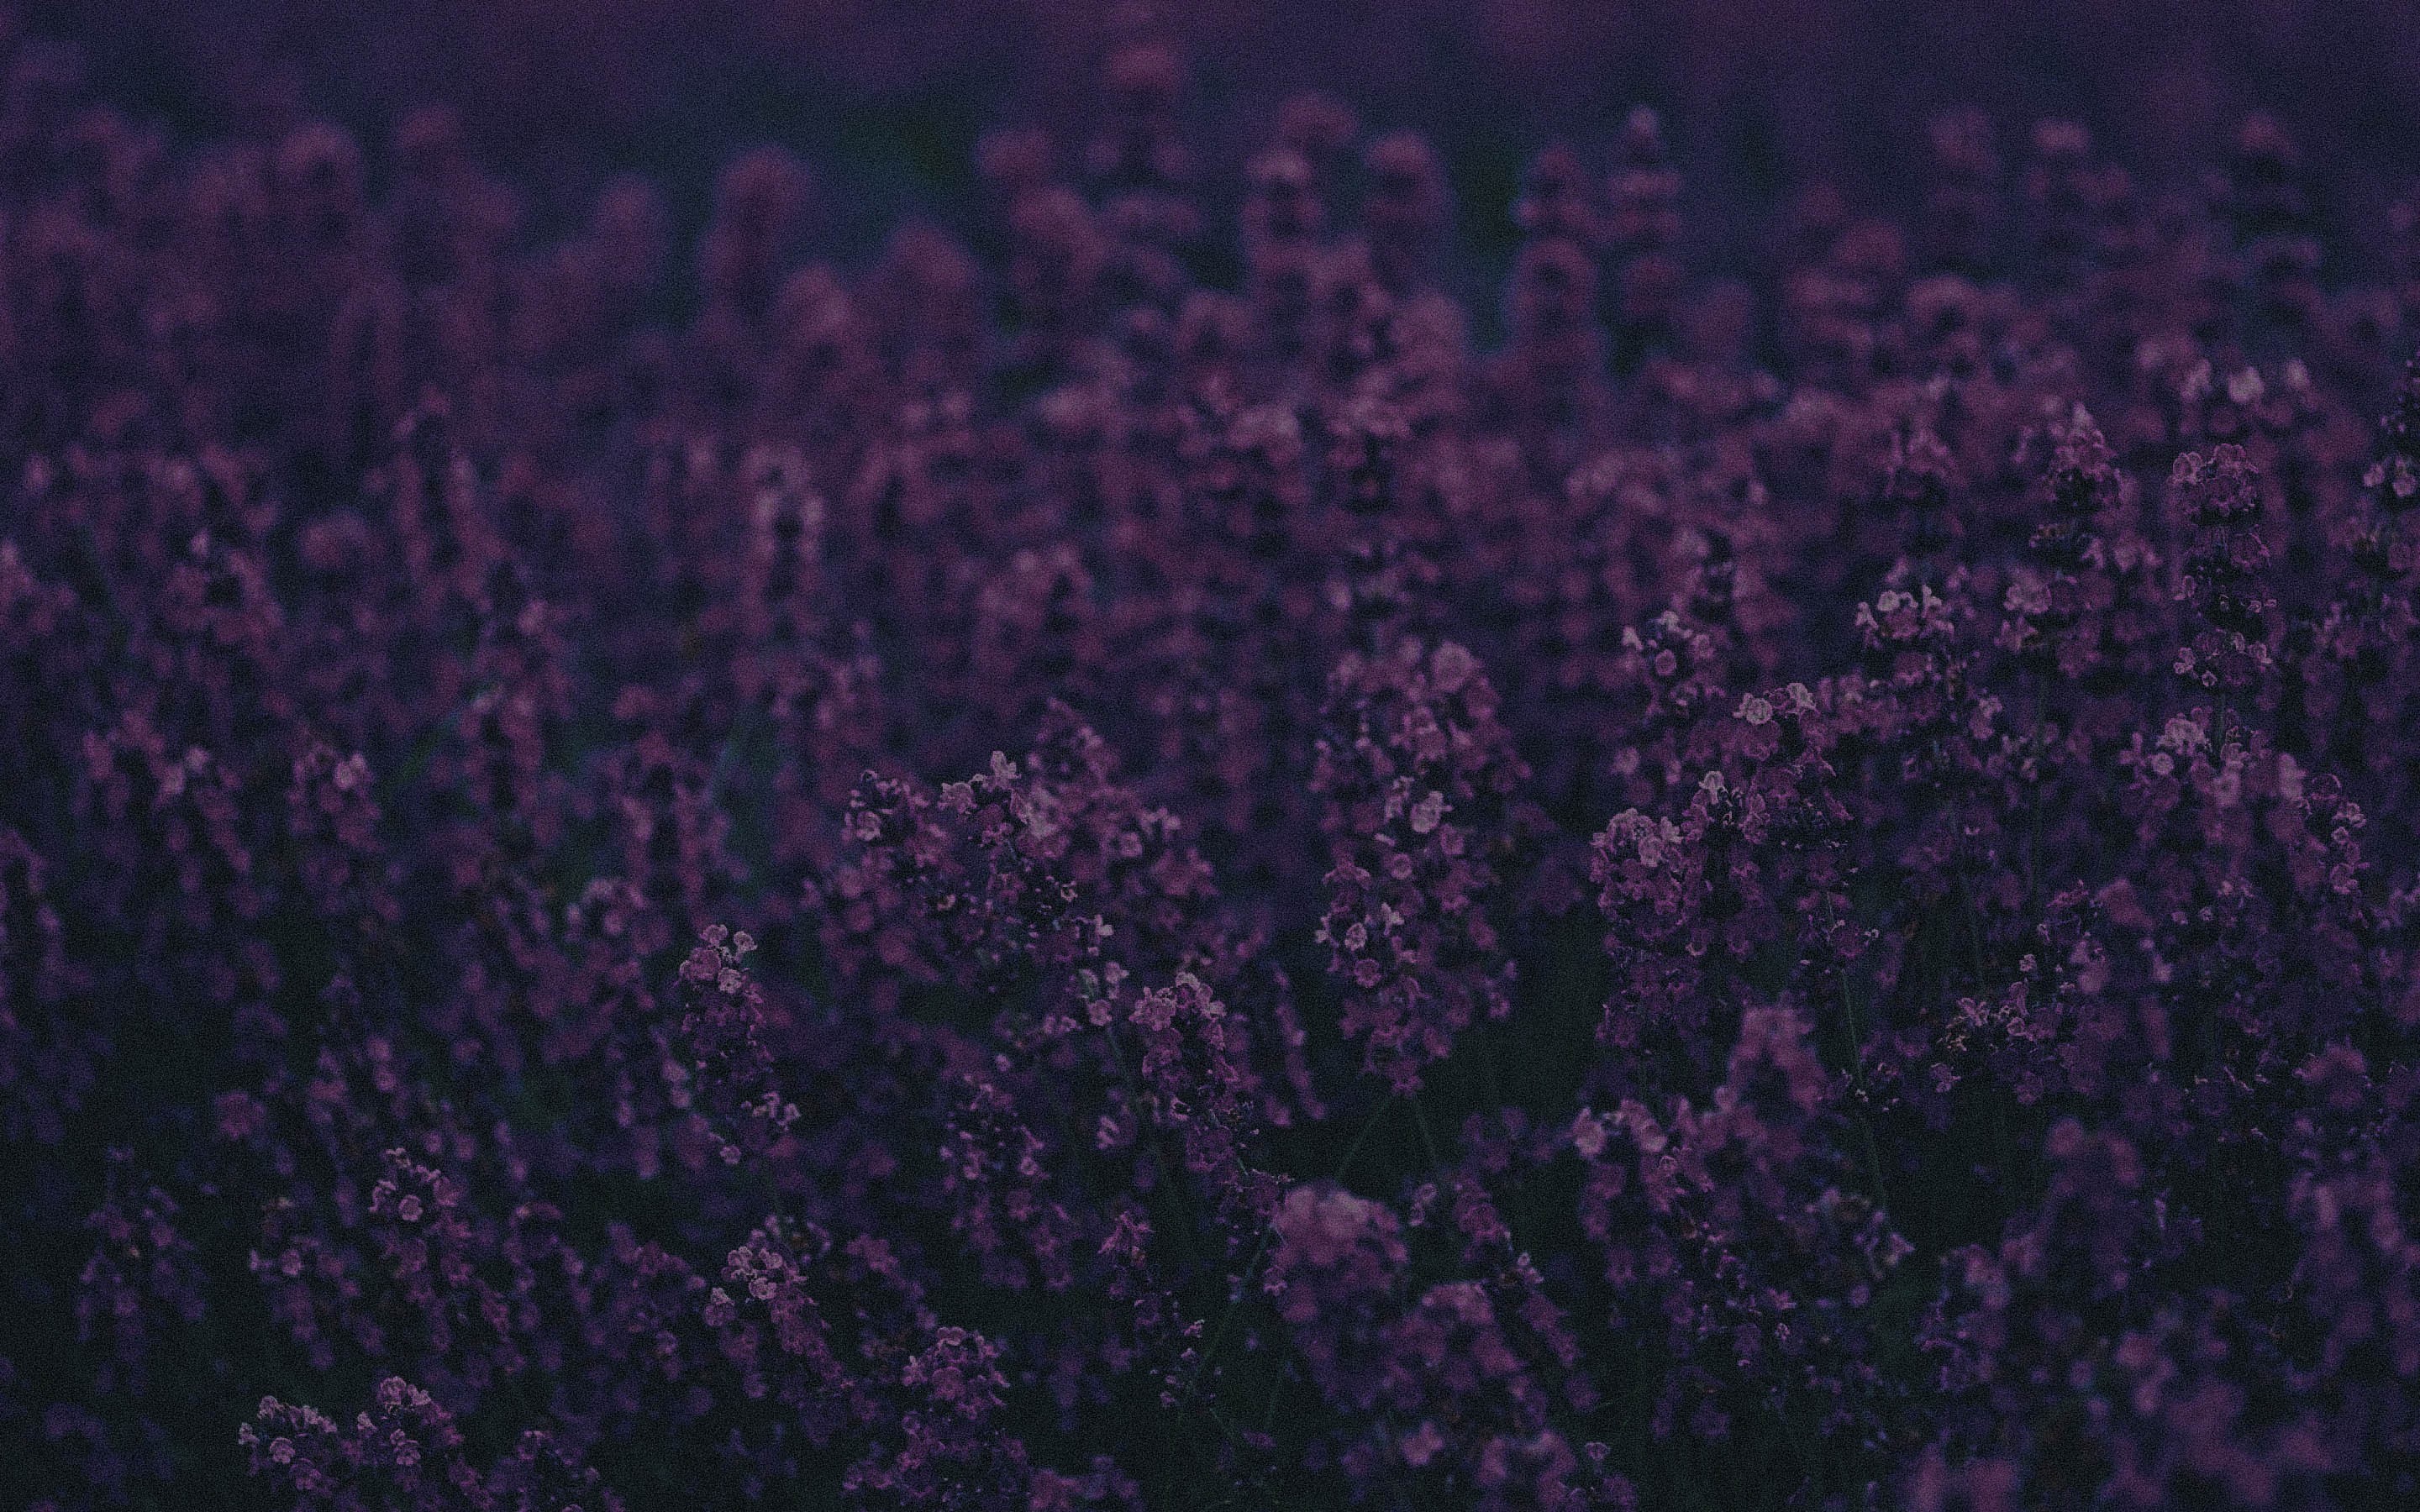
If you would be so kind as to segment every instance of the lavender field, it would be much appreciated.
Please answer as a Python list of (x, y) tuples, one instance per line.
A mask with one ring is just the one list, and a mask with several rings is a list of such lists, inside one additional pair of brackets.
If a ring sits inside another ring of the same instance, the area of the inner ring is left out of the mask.
[(434, 6), (427, 16), (133, 0), (29, 8), (0, 51), (0, 1506), (468, 1512), (970, 1508), (986, 1512), (2411, 1508), (2420, 1502), (2420, 45), (2397, 5), (2051, 6), (2041, 39), (1981, 8), (1357, 4), (1300, 47), (1274, 7), (841, 3)]

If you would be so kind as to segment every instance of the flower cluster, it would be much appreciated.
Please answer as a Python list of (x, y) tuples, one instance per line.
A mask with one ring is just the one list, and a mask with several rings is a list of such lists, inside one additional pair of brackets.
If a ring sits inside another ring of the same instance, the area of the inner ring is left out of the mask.
[(264, 104), (254, 134), (189, 146), (89, 95), (56, 49), (0, 26), (0, 1501), (54, 1511), (172, 1505), (565, 1512), (771, 1504), (860, 1509), (2337, 1507), (2420, 1502), (2420, 195), (2348, 233), (2288, 115), (2246, 118), (2187, 187), (2111, 157), (2081, 124), (1950, 110), (1912, 139), (1896, 217), (1810, 181), (1755, 236), (1741, 191), (1698, 177), (1689, 112), (1637, 109), (1458, 200), (1447, 152), (1316, 94), (1285, 102), (1231, 157), (1196, 152), (1185, 53), (1167, 36), (1118, 41), (1067, 122), (984, 137), (962, 216), (848, 251), (822, 162), (765, 146), (690, 187), (483, 163), (459, 116), (413, 111), (379, 146)]

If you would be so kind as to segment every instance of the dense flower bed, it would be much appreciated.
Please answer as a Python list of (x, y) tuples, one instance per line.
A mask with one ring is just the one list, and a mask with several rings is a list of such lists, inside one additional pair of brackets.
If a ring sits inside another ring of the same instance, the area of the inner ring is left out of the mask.
[(1444, 282), (1453, 194), (1430, 147), (1308, 96), (1279, 114), (1248, 170), (1239, 240), (1208, 217), (1175, 119), (1183, 69), (1150, 44), (1112, 56), (1089, 139), (986, 138), (975, 235), (903, 225), (870, 268), (836, 269), (799, 244), (814, 180), (778, 148), (734, 157), (690, 262), (649, 183), (613, 182), (575, 235), (545, 242), (442, 110), (411, 116), (376, 158), (333, 126), (188, 149), (76, 93), (56, 52), (13, 42), (0, 109), (0, 1489), (12, 1505), (357, 1508), (1740, 1508), (2411, 1505), (2420, 1488), (2420, 200), (2361, 249), (2388, 283), (2332, 280), (2288, 128), (2251, 117), (2191, 191), (2138, 182), (2073, 123), (1939, 119), (1903, 224), (1807, 190), (1752, 278), (1704, 277), (1682, 255), (1689, 197), (1650, 111), (1603, 151), (1542, 150), (1512, 209), (1523, 239), (1487, 350)]

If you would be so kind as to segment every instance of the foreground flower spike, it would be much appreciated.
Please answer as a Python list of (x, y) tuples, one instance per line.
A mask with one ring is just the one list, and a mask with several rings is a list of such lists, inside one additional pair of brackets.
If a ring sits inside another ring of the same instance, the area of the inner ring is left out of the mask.
[(2270, 552), (2261, 529), (2261, 481), (2240, 447), (2225, 443), (2206, 455), (2189, 452), (2179, 458), (2169, 479), (2170, 495), (2190, 533), (2180, 560), (2180, 598), (2190, 619), (2187, 639), (2177, 654), (2176, 671), (2191, 686), (2224, 699), (2254, 692), (2273, 664), (2271, 642), (2275, 602), (2265, 596)]
[(1342, 1028), (1348, 1038), (1366, 1039), (1365, 1063), (1404, 1094), (1419, 1088), (1422, 1066), (1450, 1055), (1457, 1034), (1510, 1014), (1516, 970), (1504, 936), (1505, 905), (1528, 857), (1525, 843), (1538, 826), (1520, 791), (1527, 775), (1497, 716), (1497, 695), (1469, 651), (1450, 641), (1430, 649), (1407, 638), (1381, 659), (1348, 656), (1330, 677), (1329, 707), (1311, 780), (1327, 804), (1322, 825), (1331, 849), (1327, 909), (1317, 934), (1348, 995)]
[[(1264, 50), (1257, 6), (919, 7), (773, 5), (684, 29), (625, 4), (464, 8), (441, 70), (416, 67), (420, 20), (312, 29), (364, 66), (332, 95), (190, 51), (180, 6), (81, 57), (0, 19), (0, 1504), (59, 1512), (235, 1506), (355, 1512), (1230, 1512), (1249, 1508), (1833, 1512), (2420, 1506), (2420, 209), (2374, 83), (2410, 48), (2353, 45), (2371, 6), (2230, 16), (2226, 42), (2102, 7), (2072, 77), (1968, 3), (1876, 28), (1834, 8), (1432, 7), (1382, 38), (1324, 12)], [(730, 26), (751, 60), (706, 91), (675, 87)], [(210, 26), (271, 33), (282, 0), (245, 0)]]

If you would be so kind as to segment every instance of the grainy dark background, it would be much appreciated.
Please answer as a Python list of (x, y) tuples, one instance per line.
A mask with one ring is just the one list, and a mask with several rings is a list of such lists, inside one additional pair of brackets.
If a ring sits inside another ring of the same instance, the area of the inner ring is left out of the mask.
[(1203, 0), (1155, 8), (1103, 0), (446, 0), (358, 7), (308, 0), (41, 0), (23, 11), (32, 30), (79, 42), (101, 93), (198, 138), (328, 115), (378, 144), (399, 109), (440, 100), (462, 110), (488, 158), (535, 193), (533, 225), (554, 224), (609, 170), (653, 172), (694, 224), (715, 169), (737, 142), (778, 140), (808, 155), (822, 175), (821, 236), (843, 257), (862, 254), (906, 209), (954, 220), (968, 199), (974, 140), (1001, 121), (1068, 125), (1086, 119), (1103, 51), (1142, 30), (1180, 40), (1193, 66), (1189, 106), (1211, 203), (1223, 203), (1276, 99), (1311, 85), (1338, 94), (1373, 126), (1423, 129), (1441, 149), (1466, 208), (1460, 232), (1474, 274), (1491, 276), (1512, 246), (1512, 227), (1486, 208), (1510, 203), (1521, 162), (1541, 140), (1605, 141), (1634, 102), (1660, 107), (1691, 189), (1695, 266), (1739, 260), (1782, 189), (1823, 176), (1861, 201), (1894, 206), (1906, 192), (1889, 174), (1920, 165), (1925, 119), (1946, 104), (1978, 104), (2014, 149), (2027, 123), (2046, 114), (2083, 119), (2108, 151), (2155, 183), (2197, 173), (2244, 111), (2270, 108), (2290, 119), (2309, 162), (2323, 229), (2336, 245), (2372, 244), (2386, 204), (2420, 168), (2420, 11), (2397, 0), (2176, 0), (2172, 3), (1776, 0), (1348, 0), (1313, 4)]

